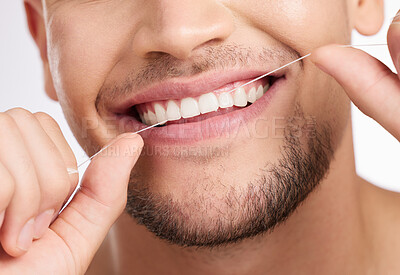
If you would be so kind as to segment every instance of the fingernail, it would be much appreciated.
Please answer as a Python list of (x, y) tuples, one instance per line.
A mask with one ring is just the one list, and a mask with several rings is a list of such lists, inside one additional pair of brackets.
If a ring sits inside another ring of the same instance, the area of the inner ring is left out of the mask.
[(34, 239), (38, 239), (42, 237), (45, 233), (49, 226), (52, 220), (55, 210), (51, 209), (43, 212), (36, 217), (34, 224), (34, 230), (33, 237)]
[(0, 228), (2, 226), (4, 219), (5, 214), (5, 210), (1, 212), (0, 215)]
[(32, 218), (25, 224), (20, 233), (19, 237), (17, 241), (17, 245), (19, 249), (26, 251), (28, 250), (32, 243), (34, 230), (34, 218)]

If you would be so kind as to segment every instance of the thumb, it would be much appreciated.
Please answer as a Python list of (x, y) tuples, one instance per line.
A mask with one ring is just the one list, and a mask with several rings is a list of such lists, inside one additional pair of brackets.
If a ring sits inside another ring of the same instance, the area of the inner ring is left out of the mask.
[(364, 52), (360, 50), (351, 48), (340, 47), (336, 45), (328, 45), (320, 48), (314, 51), (311, 56), (311, 60), (322, 70), (335, 78), (344, 89), (351, 100), (362, 112), (374, 119), (399, 140), (400, 140), (400, 107), (400, 82), (397, 76), (391, 70), (378, 60)]
[(95, 254), (108, 232), (110, 228), (122, 212), (126, 204), (127, 196), (127, 188), (131, 171), (139, 156), (143, 146), (143, 140), (139, 135), (123, 134), (116, 138), (108, 148), (94, 158), (85, 173), (82, 180), (81, 188), (71, 202), (51, 226), (51, 229), (61, 237), (68, 247), (75, 265), (74, 268), (79, 274), (83, 274), (86, 270)]

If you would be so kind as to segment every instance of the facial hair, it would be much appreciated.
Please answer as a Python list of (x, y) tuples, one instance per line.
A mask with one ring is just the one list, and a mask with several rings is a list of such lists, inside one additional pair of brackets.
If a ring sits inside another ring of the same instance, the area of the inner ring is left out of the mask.
[[(267, 163), (259, 169), (260, 173), (253, 178), (249, 178), (245, 188), (235, 188), (227, 190), (225, 197), (217, 204), (220, 208), (213, 212), (212, 217), (207, 217), (207, 213), (210, 209), (207, 202), (201, 198), (187, 202), (173, 200), (172, 197), (157, 195), (132, 175), (126, 210), (138, 223), (143, 225), (158, 237), (174, 244), (187, 247), (206, 247), (210, 248), (235, 243), (253, 237), (270, 232), (278, 225), (285, 221), (318, 185), (327, 173), (334, 152), (331, 142), (331, 131), (328, 123), (315, 124), (313, 135), (305, 139), (298, 133), (299, 129), (297, 125), (288, 124), (285, 128), (284, 140), (278, 162), (272, 163)], [(300, 107), (296, 106), (296, 115), (298, 123), (303, 125), (306, 119)], [(203, 218), (195, 219), (188, 218), (191, 212), (196, 214), (199, 210)]]

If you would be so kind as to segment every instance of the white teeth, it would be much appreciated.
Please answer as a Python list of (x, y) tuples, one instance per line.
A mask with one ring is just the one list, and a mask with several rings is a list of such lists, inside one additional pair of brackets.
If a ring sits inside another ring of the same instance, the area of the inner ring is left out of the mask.
[(270, 86), (268, 85), (270, 84), (266, 84), (263, 89), (263, 93), (265, 94), (268, 90)]
[(239, 107), (243, 107), (247, 105), (247, 96), (245, 91), (244, 88), (240, 88), (235, 91), (233, 99), (234, 99), (234, 105)]
[(201, 114), (209, 113), (210, 112), (217, 111), (219, 107), (219, 105), (217, 97), (212, 93), (208, 93), (200, 96), (198, 105), (200, 110)]
[(249, 103), (254, 103), (256, 100), (256, 88), (254, 87), (252, 88), (251, 88), (247, 96), (247, 101), (251, 102)]
[(188, 97), (190, 98), (185, 98), (181, 100), (181, 114), (183, 118), (188, 118), (196, 116), (200, 114), (199, 107), (197, 102), (195, 99)]
[(145, 122), (144, 115), (145, 114), (139, 114), (140, 118), (142, 122)]
[(166, 121), (167, 119), (166, 113), (165, 109), (159, 104), (157, 102), (154, 106), (155, 113), (157, 120), (158, 124), (160, 122)]
[(167, 106), (166, 111), (162, 104), (158, 103), (154, 103), (154, 112), (150, 111), (139, 114), (142, 122), (148, 125), (152, 125), (164, 121), (178, 120), (182, 118), (188, 118), (215, 111), (219, 108), (228, 108), (234, 106), (243, 107), (247, 106), (248, 102), (253, 103), (262, 97), (270, 88), (269, 84), (264, 85), (266, 86), (261, 85), (257, 87), (252, 87), (247, 94), (243, 87), (239, 88), (233, 93), (224, 92), (216, 96), (214, 93), (209, 93), (201, 95), (198, 100), (190, 97), (182, 99), (180, 102), (180, 106), (173, 100), (169, 100), (166, 105)]
[(143, 119), (142, 120), (146, 125), (150, 125), (150, 122), (149, 117), (147, 112), (146, 111), (143, 115)]
[(151, 111), (149, 109), (148, 114), (148, 119), (149, 125), (152, 125), (157, 123), (158, 122), (157, 119), (156, 115)]
[(219, 104), (220, 108), (228, 108), (233, 106), (233, 104), (234, 104), (232, 95), (229, 93), (223, 93), (219, 95)]
[(167, 106), (167, 113), (166, 111), (167, 119), (170, 120), (179, 120), (181, 117), (181, 115), (179, 107), (174, 101), (170, 100), (169, 99)]
[(263, 91), (263, 87), (264, 86), (260, 85), (257, 90), (256, 93), (256, 100), (257, 100), (262, 97), (264, 93)]

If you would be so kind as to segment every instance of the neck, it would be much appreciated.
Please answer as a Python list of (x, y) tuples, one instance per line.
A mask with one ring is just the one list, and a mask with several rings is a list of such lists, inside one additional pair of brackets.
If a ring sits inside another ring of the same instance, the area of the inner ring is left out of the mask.
[(133, 219), (126, 214), (122, 215), (112, 230), (110, 236), (115, 238), (116, 244), (111, 250), (117, 260), (114, 265), (114, 272), (127, 273), (134, 270), (141, 274), (153, 274), (167, 270), (173, 274), (177, 273), (188, 274), (232, 274), (263, 273), (270, 272), (274, 274), (317, 273), (358, 273), (363, 270), (353, 270), (364, 266), (367, 258), (364, 225), (360, 199), (360, 183), (355, 173), (351, 127), (351, 123), (348, 123), (347, 129), (332, 161), (329, 173), (320, 185), (290, 217), (287, 221), (276, 227), (273, 232), (226, 247), (211, 249), (201, 249), (183, 248), (168, 244), (156, 238), (143, 227), (137, 225)]

